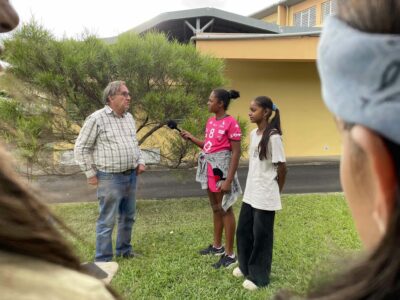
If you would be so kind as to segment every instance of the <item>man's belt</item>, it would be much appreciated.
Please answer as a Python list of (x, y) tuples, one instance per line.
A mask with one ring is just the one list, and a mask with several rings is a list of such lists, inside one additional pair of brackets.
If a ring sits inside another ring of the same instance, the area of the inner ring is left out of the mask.
[(129, 169), (123, 172), (120, 173), (123, 175), (130, 175), (135, 171), (133, 169)]

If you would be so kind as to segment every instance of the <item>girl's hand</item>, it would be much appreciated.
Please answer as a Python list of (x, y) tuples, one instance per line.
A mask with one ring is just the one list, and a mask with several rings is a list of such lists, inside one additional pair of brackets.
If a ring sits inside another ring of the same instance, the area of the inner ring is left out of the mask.
[(187, 140), (192, 140), (193, 136), (192, 134), (187, 131), (183, 130), (181, 130), (180, 134), (182, 138), (183, 138)]
[(222, 193), (229, 193), (231, 189), (231, 182), (227, 181), (229, 180), (226, 180), (222, 181), (221, 187), (220, 189)]

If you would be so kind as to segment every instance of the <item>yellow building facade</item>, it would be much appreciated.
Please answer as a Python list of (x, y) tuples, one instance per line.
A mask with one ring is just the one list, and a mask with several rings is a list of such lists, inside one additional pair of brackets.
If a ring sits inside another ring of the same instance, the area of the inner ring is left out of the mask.
[[(230, 34), (220, 35), (207, 34), (199, 35), (195, 38), (197, 48), (200, 52), (224, 59), (226, 63), (226, 76), (229, 82), (228, 88), (240, 90), (241, 98), (231, 104), (230, 114), (248, 120), (248, 111), (251, 100), (260, 95), (270, 96), (280, 109), (282, 126), (286, 153), (289, 158), (316, 159), (328, 159), (337, 158), (340, 154), (340, 140), (332, 116), (324, 106), (321, 95), (320, 83), (316, 65), (317, 48), (320, 33), (306, 33), (251, 35)], [(322, 20), (322, 10), (328, 1), (317, 0), (295, 1), (280, 1), (276, 7), (276, 11), (264, 16), (259, 13), (260, 19), (274, 21), (283, 26), (288, 24), (292, 25), (295, 19), (295, 15), (311, 8), (316, 11), (316, 20)], [(291, 6), (286, 6), (284, 2), (297, 2)], [(249, 123), (249, 130), (254, 129), (255, 125)], [(317, 21), (316, 26), (321, 26), (322, 21)]]
[[(286, 153), (288, 157), (296, 158), (317, 157), (331, 157), (339, 154), (339, 140), (333, 120), (318, 96), (320, 92), (319, 82), (314, 64), (306, 62), (287, 62), (255, 61), (251, 62), (239, 61), (227, 61), (227, 75), (231, 80), (231, 86), (241, 91), (241, 98), (233, 103), (230, 112), (234, 116), (239, 115), (247, 118), (250, 101), (260, 95), (270, 96), (279, 108), (281, 112), (281, 119)], [(254, 124), (249, 124), (251, 129), (255, 128)]]
[(337, 0), (305, 0), (301, 1), (297, 0), (287, 0), (285, 1), (281, 1), (273, 5), (251, 15), (250, 16), (264, 21), (268, 23), (273, 23), (282, 26), (318, 27), (323, 26), (324, 19), (328, 16), (336, 12), (337, 8)]

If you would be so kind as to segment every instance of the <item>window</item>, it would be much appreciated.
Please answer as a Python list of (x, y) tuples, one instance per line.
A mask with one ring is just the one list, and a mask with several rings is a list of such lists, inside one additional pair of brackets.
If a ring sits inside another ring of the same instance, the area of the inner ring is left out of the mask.
[(330, 0), (322, 3), (321, 18), (321, 22), (322, 24), (327, 16), (335, 14), (337, 11), (337, 0)]
[(308, 9), (298, 12), (294, 14), (294, 26), (305, 27), (312, 27), (316, 25), (316, 6), (313, 6)]

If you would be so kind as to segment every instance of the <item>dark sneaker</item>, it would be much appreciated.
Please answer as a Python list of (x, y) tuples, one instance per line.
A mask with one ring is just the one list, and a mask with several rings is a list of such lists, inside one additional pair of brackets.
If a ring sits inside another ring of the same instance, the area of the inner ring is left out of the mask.
[(133, 252), (133, 251), (131, 252), (126, 254), (120, 255), (119, 255), (116, 257), (127, 259), (137, 258), (141, 256), (141, 254), (136, 253), (138, 252)]
[(214, 246), (210, 244), (207, 248), (204, 249), (199, 251), (199, 254), (204, 255), (216, 255), (218, 256), (223, 255), (225, 250), (223, 246), (220, 248), (219, 249), (214, 247)]
[(226, 268), (230, 268), (236, 265), (237, 264), (237, 260), (236, 257), (232, 258), (231, 257), (227, 255), (223, 255), (218, 262), (212, 265), (215, 269), (218, 269), (222, 267)]

